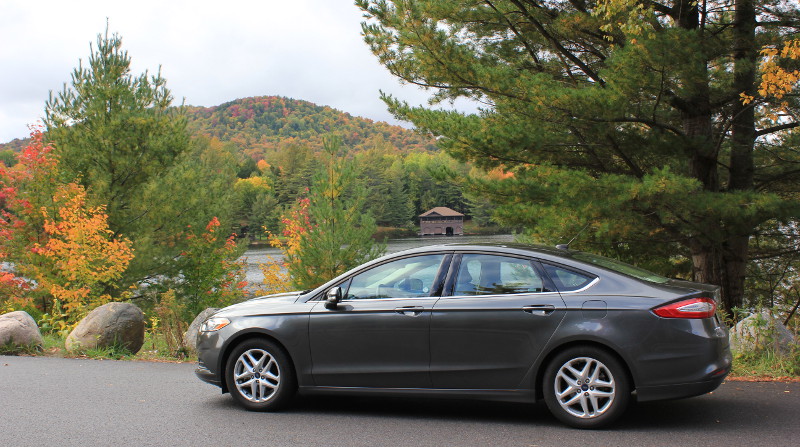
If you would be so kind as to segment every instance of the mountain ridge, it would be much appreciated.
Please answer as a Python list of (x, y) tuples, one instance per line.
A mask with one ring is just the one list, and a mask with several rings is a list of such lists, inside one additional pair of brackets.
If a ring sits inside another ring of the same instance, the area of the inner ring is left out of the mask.
[[(345, 148), (355, 151), (376, 147), (391, 148), (399, 152), (436, 151), (435, 140), (403, 127), (361, 117), (328, 106), (320, 105), (304, 100), (274, 95), (239, 98), (214, 106), (184, 106), (188, 130), (194, 135), (200, 135), (235, 144), (242, 153), (256, 159), (263, 158), (266, 154), (295, 146), (306, 146), (313, 150), (321, 150), (324, 138), (329, 135), (336, 135), (340, 137)], [(0, 145), (0, 151), (8, 150), (19, 151), (27, 144), (27, 138), (18, 138)]]

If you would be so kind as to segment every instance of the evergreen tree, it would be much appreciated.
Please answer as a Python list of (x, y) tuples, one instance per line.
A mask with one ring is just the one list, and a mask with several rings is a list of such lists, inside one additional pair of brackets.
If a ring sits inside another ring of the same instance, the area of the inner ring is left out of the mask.
[(0, 150), (0, 163), (3, 163), (7, 167), (13, 166), (16, 162), (16, 156), (15, 152), (9, 149), (4, 150)]
[(308, 229), (300, 240), (296, 252), (286, 255), (289, 273), (295, 286), (303, 288), (313, 288), (358, 265), (381, 255), (385, 249), (385, 243), (377, 243), (371, 238), (376, 229), (375, 221), (365, 210), (366, 191), (356, 183), (356, 171), (352, 163), (343, 158), (339, 152), (340, 142), (337, 138), (327, 138), (324, 142), (325, 153), (328, 158), (324, 167), (315, 177), (308, 199)]
[(191, 140), (180, 108), (170, 108), (172, 97), (161, 74), (133, 76), (130, 67), (131, 59), (122, 48), (121, 37), (98, 34), (96, 46), (92, 46), (87, 67), (80, 63), (73, 72), (70, 85), (65, 84), (62, 91), (51, 95), (46, 105), (47, 136), (59, 160), (60, 175), (68, 181), (75, 179), (87, 189), (91, 202), (106, 205), (110, 231), (132, 241), (135, 257), (118, 286), (165, 277), (180, 278), (183, 261), (179, 257), (186, 247), (187, 239), (182, 234), (200, 231), (213, 218), (223, 219), (229, 229), (228, 217), (232, 211), (230, 196), (236, 173), (236, 158), (219, 143), (203, 139)]
[[(764, 226), (789, 221), (799, 214), (800, 157), (795, 149), (798, 103), (797, 95), (780, 96), (797, 84), (791, 74), (799, 42), (791, 40), (800, 24), (797, 3), (766, 0), (728, 0), (705, 2), (690, 0), (602, 0), (589, 2), (569, 0), (405, 0), (385, 1), (357, 0), (369, 20), (362, 26), (367, 43), (385, 66), (401, 80), (435, 90), (433, 101), (472, 98), (488, 105), (477, 116), (410, 106), (387, 95), (383, 97), (396, 117), (413, 122), (418, 129), (439, 136), (438, 144), (451, 154), (487, 170), (500, 169), (508, 174), (504, 179), (471, 179), (471, 186), (488, 192), (499, 201), (496, 216), (506, 224), (526, 226), (531, 238), (550, 243), (567, 241), (588, 223), (589, 227), (576, 244), (700, 281), (722, 285), (724, 310), (742, 305), (749, 239)], [(683, 271), (681, 259), (691, 260), (691, 268)], [(759, 79), (759, 67), (770, 75)]]
[[(412, 200), (414, 208), (414, 216), (424, 213), (434, 207), (444, 206), (465, 214), (467, 210), (466, 203), (460, 183), (457, 179), (465, 177), (469, 171), (466, 165), (458, 162), (445, 153), (434, 154), (418, 153), (408, 155), (404, 161), (404, 168), (407, 174), (408, 193)], [(447, 173), (451, 173), (454, 178), (448, 178)]]
[(387, 226), (391, 225), (390, 220), (391, 209), (389, 204), (390, 188), (387, 171), (391, 162), (390, 156), (387, 152), (376, 149), (372, 149), (355, 155), (353, 163), (358, 171), (356, 182), (366, 191), (365, 208), (374, 218), (378, 225)]
[(306, 146), (299, 146), (295, 144), (284, 144), (278, 153), (267, 159), (272, 166), (272, 172), (275, 177), (274, 183), (276, 200), (283, 206), (287, 206), (300, 197), (306, 196), (311, 185), (313, 176), (319, 165), (313, 152)]
[(388, 179), (388, 189), (389, 193), (387, 203), (387, 223), (392, 226), (399, 227), (406, 227), (410, 225), (414, 219), (414, 211), (412, 201), (409, 195), (401, 160), (396, 159), (386, 172)]

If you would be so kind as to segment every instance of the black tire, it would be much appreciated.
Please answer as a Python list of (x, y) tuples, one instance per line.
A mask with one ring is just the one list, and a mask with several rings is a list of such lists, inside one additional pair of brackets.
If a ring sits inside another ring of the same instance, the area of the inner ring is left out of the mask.
[(616, 357), (601, 349), (589, 346), (578, 346), (567, 349), (554, 357), (546, 367), (543, 382), (543, 392), (548, 409), (558, 419), (569, 426), (585, 429), (595, 429), (604, 427), (614, 422), (624, 413), (630, 401), (631, 385), (625, 369)]
[(288, 355), (277, 345), (270, 341), (262, 339), (251, 339), (243, 342), (234, 349), (228, 359), (225, 370), (226, 380), (230, 394), (236, 403), (250, 411), (276, 411), (286, 406), (294, 395), (297, 389), (297, 380), (293, 365)]

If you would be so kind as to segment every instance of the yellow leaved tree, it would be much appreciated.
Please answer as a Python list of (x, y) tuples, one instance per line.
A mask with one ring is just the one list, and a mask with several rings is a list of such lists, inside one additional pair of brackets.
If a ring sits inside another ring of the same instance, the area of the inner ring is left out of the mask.
[(121, 277), (134, 255), (129, 239), (115, 237), (109, 227), (105, 206), (91, 206), (87, 204), (87, 194), (83, 187), (75, 183), (58, 186), (53, 197), (55, 213), (42, 206), (40, 211), (44, 220), (44, 231), (47, 237), (46, 243), (34, 246), (34, 250), (52, 262), (51, 269), (40, 271), (36, 278), (39, 287), (49, 291), (53, 298), (61, 303), (63, 310), (73, 319), (78, 319), (90, 310), (112, 300), (106, 288), (107, 284)]

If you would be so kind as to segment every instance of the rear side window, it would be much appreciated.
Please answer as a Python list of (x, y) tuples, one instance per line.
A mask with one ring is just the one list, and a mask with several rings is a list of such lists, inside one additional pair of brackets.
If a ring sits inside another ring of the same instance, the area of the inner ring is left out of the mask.
[(595, 278), (595, 276), (583, 273), (553, 265), (542, 263), (542, 265), (552, 281), (554, 282), (556, 287), (559, 291), (564, 292), (579, 290), (590, 284)]
[(537, 293), (545, 291), (542, 279), (529, 260), (511, 257), (482, 254), (465, 254), (462, 258), (454, 289), (453, 295), (458, 296), (511, 294), (526, 293)]

